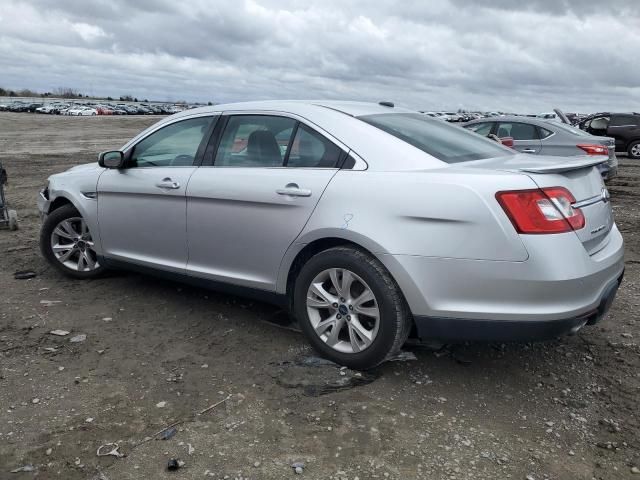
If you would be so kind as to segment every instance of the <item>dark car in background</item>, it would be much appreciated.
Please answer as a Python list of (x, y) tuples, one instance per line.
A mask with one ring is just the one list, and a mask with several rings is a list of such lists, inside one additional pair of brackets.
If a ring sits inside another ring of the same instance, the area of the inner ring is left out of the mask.
[(629, 157), (636, 159), (640, 159), (640, 113), (620, 113), (602, 112), (589, 116), (578, 123), (579, 128), (593, 135), (606, 136), (615, 139), (615, 148), (617, 152), (626, 152)]
[(594, 136), (573, 126), (555, 121), (548, 121), (542, 118), (522, 116), (500, 116), (480, 119), (465, 123), (463, 127), (484, 136), (494, 135), (501, 139), (508, 138), (513, 138), (513, 148), (519, 152), (539, 155), (564, 157), (571, 156), (598, 155), (608, 157), (608, 160), (597, 166), (604, 179), (609, 180), (617, 174), (618, 162), (615, 154), (614, 143), (612, 139), (604, 136)]

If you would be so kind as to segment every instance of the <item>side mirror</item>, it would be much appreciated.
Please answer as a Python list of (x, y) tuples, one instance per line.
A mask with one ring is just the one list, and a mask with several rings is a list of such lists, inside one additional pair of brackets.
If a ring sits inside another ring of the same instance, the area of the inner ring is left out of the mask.
[(119, 169), (123, 168), (124, 164), (124, 156), (123, 152), (119, 151), (109, 151), (107, 152), (101, 152), (98, 156), (98, 162), (100, 166), (104, 168), (115, 169)]

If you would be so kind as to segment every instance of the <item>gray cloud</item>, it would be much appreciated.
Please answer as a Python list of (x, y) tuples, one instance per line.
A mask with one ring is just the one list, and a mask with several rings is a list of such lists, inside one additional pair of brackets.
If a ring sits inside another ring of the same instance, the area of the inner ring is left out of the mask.
[(46, 90), (67, 85), (93, 94), (112, 95), (128, 94), (160, 100), (209, 100), (219, 102), (277, 98), (332, 98), (370, 100), (390, 99), (406, 106), (423, 109), (455, 109), (459, 107), (533, 112), (546, 111), (557, 105), (573, 112), (607, 109), (640, 110), (640, 64), (635, 60), (640, 49), (640, 2), (629, 0), (544, 1), (513, 2), (508, 0), (423, 2), (356, 0), (352, 1), (250, 0), (234, 2), (201, 0), (167, 1), (139, 0), (58, 0), (53, 6), (46, 0), (5, 0), (0, 16), (0, 86)]

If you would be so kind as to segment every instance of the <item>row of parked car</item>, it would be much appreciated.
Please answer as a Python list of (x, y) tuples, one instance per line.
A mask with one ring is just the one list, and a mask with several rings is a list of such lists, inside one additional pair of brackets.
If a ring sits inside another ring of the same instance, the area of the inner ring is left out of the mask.
[(618, 161), (615, 153), (622, 153), (633, 159), (640, 159), (640, 113), (625, 113), (603, 112), (585, 116), (575, 116), (573, 125), (569, 117), (557, 109), (553, 116), (535, 116), (501, 115), (497, 117), (488, 117), (480, 118), (461, 124), (462, 127), (493, 139), (523, 153), (565, 157), (585, 155), (592, 156), (608, 156), (608, 161), (598, 166), (605, 181), (613, 178), (617, 173)]
[(23, 112), (80, 116), (109, 115), (168, 115), (179, 112), (189, 107), (183, 105), (165, 104), (135, 103), (100, 103), (88, 102), (84, 103), (74, 102), (66, 102), (62, 101), (43, 104), (43, 103), (19, 101), (0, 103), (0, 111)]

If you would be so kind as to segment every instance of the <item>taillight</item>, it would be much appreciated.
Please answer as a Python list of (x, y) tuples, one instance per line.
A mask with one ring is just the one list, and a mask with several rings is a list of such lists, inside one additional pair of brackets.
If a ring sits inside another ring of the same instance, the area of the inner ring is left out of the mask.
[(589, 155), (608, 155), (608, 147), (603, 145), (589, 144), (578, 144), (577, 147), (585, 151)]
[(581, 210), (572, 206), (576, 199), (565, 187), (549, 187), (551, 188), (497, 192), (496, 198), (513, 224), (517, 232), (523, 234), (544, 234), (563, 233), (583, 228), (585, 224), (585, 219)]

